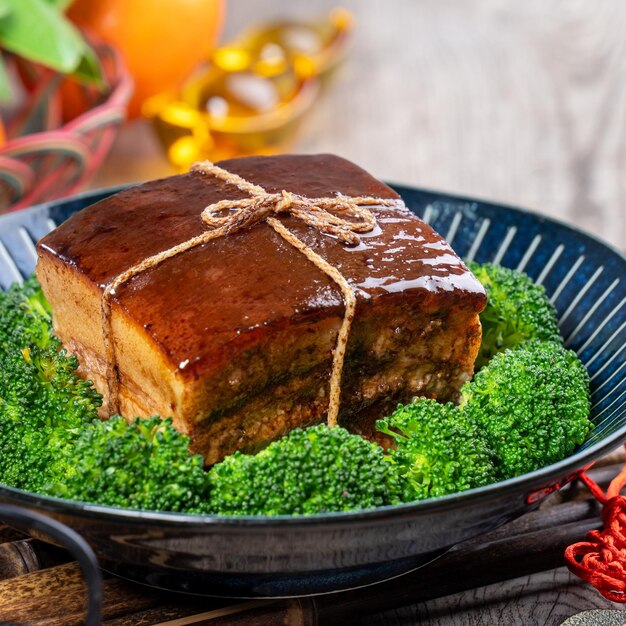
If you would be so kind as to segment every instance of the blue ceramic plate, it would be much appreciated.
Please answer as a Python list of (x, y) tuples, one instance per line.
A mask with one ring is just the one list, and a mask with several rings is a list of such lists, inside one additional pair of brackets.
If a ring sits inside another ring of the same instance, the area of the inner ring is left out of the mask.
[[(496, 262), (526, 271), (547, 290), (558, 311), (560, 326), (567, 345), (577, 352), (591, 375), (593, 407), (591, 417), (595, 426), (588, 440), (575, 454), (562, 461), (532, 473), (486, 487), (431, 500), (361, 512), (325, 514), (306, 517), (219, 517), (133, 511), (58, 500), (0, 487), (0, 500), (39, 510), (75, 528), (88, 540), (106, 568), (120, 575), (160, 587), (203, 594), (237, 597), (271, 597), (323, 593), (375, 583), (417, 568), (452, 545), (486, 531), (527, 511), (553, 490), (569, 481), (577, 471), (626, 440), (626, 257), (605, 244), (569, 226), (523, 210), (406, 187), (395, 186), (410, 208), (439, 231), (463, 258)], [(107, 189), (40, 206), (0, 218), (0, 286), (4, 287), (31, 274), (36, 260), (34, 242), (74, 212), (120, 189)]]

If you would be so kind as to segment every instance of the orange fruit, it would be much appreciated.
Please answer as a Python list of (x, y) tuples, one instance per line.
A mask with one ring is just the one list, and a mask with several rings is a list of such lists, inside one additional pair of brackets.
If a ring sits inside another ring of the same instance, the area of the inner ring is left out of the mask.
[(207, 58), (217, 41), (222, 26), (225, 9), (225, 0), (76, 0), (68, 9), (68, 16), (79, 26), (117, 47), (122, 55), (135, 83), (135, 91), (129, 106), (129, 117), (139, 116), (143, 101), (150, 96), (175, 87), (198, 63)]

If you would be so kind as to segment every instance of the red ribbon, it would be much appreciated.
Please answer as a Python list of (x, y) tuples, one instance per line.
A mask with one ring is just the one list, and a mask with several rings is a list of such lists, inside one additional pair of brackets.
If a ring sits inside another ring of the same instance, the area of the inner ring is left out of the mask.
[(619, 474), (613, 479), (605, 493), (584, 471), (579, 476), (595, 498), (603, 505), (602, 518), (604, 529), (600, 531), (594, 530), (587, 532), (586, 541), (573, 544), (566, 549), (565, 554), (566, 565), (570, 571), (591, 584), (606, 598), (615, 602), (626, 603), (626, 497), (619, 495), (626, 482), (626, 464)]

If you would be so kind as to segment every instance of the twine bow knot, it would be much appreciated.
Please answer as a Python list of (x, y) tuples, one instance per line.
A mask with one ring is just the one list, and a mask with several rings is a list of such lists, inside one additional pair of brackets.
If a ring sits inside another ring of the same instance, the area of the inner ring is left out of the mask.
[[(260, 222), (274, 215), (289, 214), (324, 234), (335, 236), (345, 244), (356, 245), (360, 242), (359, 233), (371, 232), (377, 224), (376, 219), (366, 205), (388, 205), (393, 202), (385, 199), (362, 196), (357, 198), (339, 195), (331, 197), (310, 198), (284, 190), (278, 193), (270, 193), (254, 185), (244, 189), (250, 193), (250, 197), (238, 200), (222, 200), (206, 207), (201, 215), (205, 224), (214, 232), (224, 235)], [(226, 216), (219, 214), (231, 210)]]
[(104, 342), (107, 367), (108, 411), (113, 414), (119, 411), (119, 375), (114, 343), (111, 337), (111, 298), (120, 286), (142, 272), (154, 268), (166, 260), (195, 247), (263, 221), (269, 225), (286, 241), (298, 250), (340, 287), (343, 296), (345, 309), (334, 350), (329, 388), (328, 426), (336, 425), (339, 411), (341, 378), (349, 332), (356, 306), (356, 299), (353, 289), (338, 269), (331, 265), (288, 229), (275, 216), (281, 214), (289, 214), (324, 234), (335, 236), (344, 243), (355, 245), (360, 242), (359, 234), (373, 230), (377, 224), (376, 218), (367, 206), (393, 206), (397, 200), (365, 196), (354, 197), (339, 195), (332, 197), (309, 198), (283, 190), (278, 193), (271, 193), (235, 174), (219, 167), (208, 161), (193, 164), (189, 171), (212, 176), (249, 194), (247, 198), (221, 201), (208, 205), (202, 212), (201, 218), (208, 228), (205, 232), (145, 259), (115, 277), (103, 291), (101, 310)]

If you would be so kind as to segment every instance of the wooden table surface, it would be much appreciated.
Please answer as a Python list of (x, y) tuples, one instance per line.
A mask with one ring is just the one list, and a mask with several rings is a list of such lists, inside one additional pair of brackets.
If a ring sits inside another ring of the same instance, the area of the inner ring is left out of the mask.
[[(293, 152), (332, 152), (345, 156), (383, 179), (518, 204), (572, 222), (623, 249), (626, 232), (626, 5), (623, 0), (528, 0), (519, 3), (500, 0), (344, 0), (357, 19), (354, 49), (333, 86), (318, 104)], [(360, 620), (363, 625), (559, 624), (570, 614), (597, 607), (618, 608), (561, 569), (557, 569)], [(123, 132), (104, 168), (93, 182), (93, 187), (166, 175), (172, 172), (147, 126), (137, 122)], [(330, 0), (261, 3), (254, 0), (231, 0), (226, 35), (234, 34), (243, 26), (274, 16), (311, 16), (333, 6)]]

